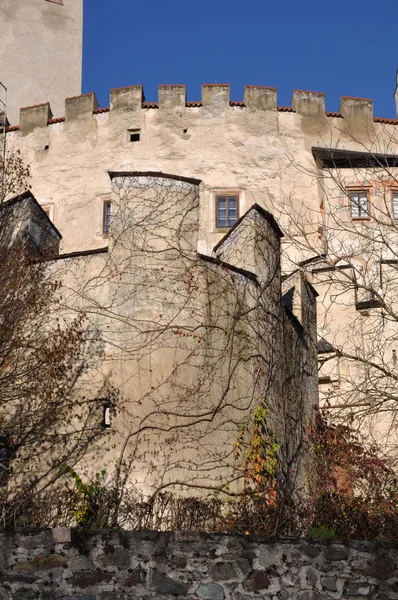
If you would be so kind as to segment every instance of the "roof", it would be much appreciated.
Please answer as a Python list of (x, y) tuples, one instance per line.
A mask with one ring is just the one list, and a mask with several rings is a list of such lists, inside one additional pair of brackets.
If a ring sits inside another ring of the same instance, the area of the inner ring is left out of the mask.
[(109, 171), (108, 173), (111, 179), (119, 177), (146, 177), (161, 178), (175, 180), (184, 182), (189, 183), (195, 185), (199, 185), (202, 181), (199, 179), (191, 178), (182, 176), (169, 174), (161, 172), (143, 171)]
[(29, 199), (33, 201), (33, 202), (40, 210), (50, 226), (59, 238), (62, 239), (62, 235), (49, 218), (47, 213), (43, 209), (30, 190), (27, 190), (21, 194), (17, 195), (6, 201), (0, 205), (0, 210), (5, 209), (18, 203)]
[(82, 251), (77, 251), (68, 253), (60, 254), (53, 258), (52, 260), (61, 260), (65, 259), (82, 257), (100, 254), (107, 253), (108, 251), (108, 246), (107, 246), (99, 248)]
[(279, 226), (273, 215), (263, 208), (256, 203), (255, 203), (242, 215), (226, 234), (218, 243), (214, 246), (213, 251), (217, 251), (220, 247), (229, 237), (243, 221), (251, 211), (255, 211), (259, 213), (271, 226), (279, 239), (285, 236), (284, 235)]
[(250, 279), (255, 283), (258, 284), (258, 280), (257, 275), (252, 272), (235, 266), (229, 263), (227, 263), (216, 258), (208, 255), (200, 254), (202, 253), (197, 253), (198, 258), (205, 261), (229, 270)]
[(312, 153), (315, 159), (322, 168), (347, 168), (370, 167), (393, 167), (398, 166), (398, 155), (379, 153), (355, 151), (342, 149), (328, 148), (312, 147)]

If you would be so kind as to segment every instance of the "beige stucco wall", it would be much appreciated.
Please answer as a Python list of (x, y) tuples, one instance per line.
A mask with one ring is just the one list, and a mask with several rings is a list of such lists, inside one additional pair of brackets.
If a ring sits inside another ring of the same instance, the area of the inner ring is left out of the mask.
[[(325, 113), (324, 96), (308, 92), (294, 92), (292, 109), (277, 109), (276, 91), (268, 88), (245, 88), (244, 103), (230, 103), (228, 86), (203, 86), (201, 103), (186, 103), (184, 86), (160, 86), (159, 104), (143, 104), (140, 86), (111, 91), (110, 110), (97, 111), (95, 97), (89, 94), (66, 102), (64, 119), (48, 124), (48, 107), (23, 111), (19, 129), (8, 134), (9, 148), (20, 148), (32, 171), (32, 191), (41, 204), (51, 206), (54, 222), (63, 235), (62, 252), (100, 248), (107, 245), (109, 240), (102, 232), (103, 202), (112, 198), (110, 172), (153, 171), (200, 179), (198, 250), (208, 255), (225, 233), (215, 227), (215, 198), (218, 192), (239, 193), (239, 211), (242, 216), (255, 202), (271, 211), (287, 234), (282, 244), (284, 249), (284, 271), (290, 271), (297, 260), (307, 258), (316, 250), (325, 250), (325, 225), (333, 235), (335, 224), (330, 219), (331, 213), (347, 224), (347, 209), (339, 189), (327, 187), (310, 151), (313, 146), (365, 151), (376, 147), (378, 152), (397, 153), (396, 122), (373, 120), (371, 102), (358, 99), (342, 98), (340, 114)], [(318, 312), (320, 331), (328, 330), (332, 342), (349, 334), (352, 321), (358, 316), (354, 299), (346, 298), (339, 304), (330, 288), (318, 282), (321, 293)], [(140, 141), (129, 142), (129, 130), (140, 133)]]
[(64, 98), (81, 94), (82, 49), (83, 0), (66, 0), (62, 2), (51, 0), (0, 0), (0, 80), (8, 89), (7, 113), (9, 122), (13, 125), (19, 121), (19, 108), (50, 101), (54, 116), (62, 115)]

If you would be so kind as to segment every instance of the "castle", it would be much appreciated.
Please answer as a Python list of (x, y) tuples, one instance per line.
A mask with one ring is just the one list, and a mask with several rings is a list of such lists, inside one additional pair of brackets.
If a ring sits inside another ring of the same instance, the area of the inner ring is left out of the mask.
[[(246, 85), (242, 101), (231, 101), (228, 84), (203, 84), (201, 100), (187, 103), (185, 85), (160, 85), (157, 102), (146, 102), (142, 85), (111, 90), (109, 108), (99, 108), (94, 94), (76, 95), (73, 80), (62, 112), (59, 103), (64, 90), (48, 72), (44, 72), (50, 103), (22, 84), (16, 87), (33, 96), (20, 111), (19, 123), (12, 121), (7, 130), (7, 148), (20, 151), (31, 170), (32, 202), (37, 201), (63, 236), (54, 269), (63, 280), (70, 306), (88, 310), (103, 342), (102, 357), (90, 382), (91, 388), (112, 380), (126, 401), (112, 420), (113, 437), (107, 446), (117, 445), (117, 453), (133, 438), (140, 443), (126, 460), (134, 463), (134, 479), (147, 491), (184, 480), (203, 487), (231, 465), (232, 446), (244, 418), (265, 397), (288, 464), (301, 453), (301, 434), (317, 400), (315, 288), (318, 293), (318, 338), (322, 367), (320, 378), (322, 397), (333, 406), (348, 406), (341, 398), (347, 390), (358, 405), (358, 397), (348, 385), (366, 378), (366, 390), (359, 390), (365, 417), (380, 414), (377, 393), (392, 394), (390, 381), (370, 377), (368, 369), (382, 366), (369, 347), (369, 337), (378, 325), (385, 293), (394, 291), (395, 243), (379, 244), (394, 235), (398, 188), (394, 176), (398, 141), (395, 120), (374, 118), (371, 100), (343, 96), (338, 114), (326, 112), (324, 94), (295, 90), (291, 107), (277, 106), (277, 89)], [(81, 3), (34, 0), (46, 12), (74, 10), (73, 33), (81, 31)], [(395, 337), (393, 318), (387, 331), (384, 318), (382, 362), (392, 366)], [(7, 72), (0, 57), (0, 80), (12, 91)], [(69, 57), (77, 81), (81, 57)], [(21, 97), (9, 95), (11, 119)], [(384, 432), (387, 426), (377, 417), (376, 432)], [(296, 471), (302, 477), (302, 463)]]

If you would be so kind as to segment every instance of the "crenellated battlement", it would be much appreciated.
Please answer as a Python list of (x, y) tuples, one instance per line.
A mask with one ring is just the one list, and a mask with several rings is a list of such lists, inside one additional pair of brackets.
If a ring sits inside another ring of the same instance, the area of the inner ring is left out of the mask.
[(244, 89), (243, 101), (230, 100), (230, 84), (202, 84), (201, 101), (187, 101), (186, 86), (182, 84), (174, 85), (163, 84), (158, 86), (158, 102), (146, 102), (142, 84), (112, 89), (110, 93), (110, 108), (99, 108), (95, 92), (67, 98), (65, 102), (65, 116), (54, 118), (49, 103), (21, 108), (19, 126), (10, 126), (7, 131), (19, 130), (28, 134), (32, 129), (62, 122), (69, 122), (95, 115), (111, 112), (118, 113), (128, 111), (133, 113), (140, 110), (154, 110), (183, 111), (187, 109), (200, 109), (218, 114), (228, 109), (244, 109), (250, 111), (270, 111), (295, 114), (313, 119), (342, 118), (355, 124), (374, 122), (384, 124), (398, 125), (398, 119), (373, 117), (373, 100), (346, 96), (341, 97), (339, 112), (325, 111), (325, 93), (303, 90), (294, 90), (291, 106), (279, 106), (277, 100), (277, 89), (273, 87), (246, 85)]

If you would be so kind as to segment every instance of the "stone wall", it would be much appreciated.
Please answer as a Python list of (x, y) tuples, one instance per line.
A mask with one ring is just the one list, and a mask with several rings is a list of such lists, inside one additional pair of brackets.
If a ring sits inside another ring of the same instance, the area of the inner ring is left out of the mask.
[(345, 543), (297, 539), (262, 540), (251, 537), (182, 532), (123, 531), (117, 530), (90, 531), (57, 529), (53, 530), (20, 530), (0, 534), (0, 600), (132, 600), (137, 598), (166, 600), (178, 597), (194, 600), (244, 600), (252, 598), (258, 600), (300, 599), (304, 600), (341, 599), (398, 599), (398, 578), (397, 569), (398, 547), (394, 545), (350, 541)]

